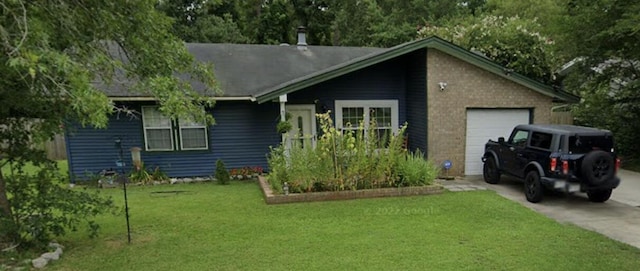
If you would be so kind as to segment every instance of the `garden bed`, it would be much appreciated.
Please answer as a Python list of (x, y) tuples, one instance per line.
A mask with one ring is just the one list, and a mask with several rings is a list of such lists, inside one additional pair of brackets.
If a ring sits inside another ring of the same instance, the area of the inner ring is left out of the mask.
[(265, 177), (266, 176), (259, 176), (258, 181), (267, 204), (278, 204), (302, 202), (328, 201), (343, 200), (348, 200), (366, 198), (389, 197), (441, 194), (444, 190), (442, 186), (437, 184), (422, 186), (415, 186), (392, 188), (366, 189), (360, 190), (337, 191), (327, 192), (293, 193), (287, 195), (274, 193)]

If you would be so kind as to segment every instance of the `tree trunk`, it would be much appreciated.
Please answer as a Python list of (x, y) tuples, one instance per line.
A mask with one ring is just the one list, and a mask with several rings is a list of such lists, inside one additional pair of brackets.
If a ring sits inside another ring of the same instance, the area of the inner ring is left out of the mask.
[(6, 186), (4, 177), (3, 177), (1, 169), (0, 170), (0, 217), (5, 217), (9, 219), (7, 220), (13, 221), (13, 218), (10, 204), (8, 200)]

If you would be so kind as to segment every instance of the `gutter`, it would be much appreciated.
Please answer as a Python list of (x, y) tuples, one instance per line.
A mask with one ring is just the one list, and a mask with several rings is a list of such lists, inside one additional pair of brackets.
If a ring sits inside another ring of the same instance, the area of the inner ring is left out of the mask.
[[(256, 101), (255, 97), (249, 96), (241, 96), (239, 97), (208, 97), (211, 99), (217, 101), (249, 101), (254, 102)], [(139, 102), (146, 101), (156, 101), (158, 100), (154, 97), (110, 97), (108, 98), (112, 101), (141, 101)]]

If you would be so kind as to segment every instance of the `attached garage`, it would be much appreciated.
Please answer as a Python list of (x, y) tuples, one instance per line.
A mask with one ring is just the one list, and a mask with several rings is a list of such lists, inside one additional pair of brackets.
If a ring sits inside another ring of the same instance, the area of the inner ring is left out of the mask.
[(527, 124), (531, 123), (531, 109), (467, 109), (466, 116), (466, 133), (465, 162), (464, 175), (478, 175), (482, 174), (482, 163), (481, 158), (483, 154), (485, 143), (490, 139), (495, 140), (499, 137), (508, 137), (513, 127), (519, 124)]

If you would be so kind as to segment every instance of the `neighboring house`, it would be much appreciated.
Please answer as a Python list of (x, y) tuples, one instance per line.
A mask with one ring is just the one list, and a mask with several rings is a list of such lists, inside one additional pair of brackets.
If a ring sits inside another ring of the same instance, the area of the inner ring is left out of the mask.
[(194, 123), (172, 122), (157, 111), (152, 97), (142, 97), (117, 86), (106, 87), (105, 92), (115, 101), (142, 112), (140, 119), (113, 115), (107, 129), (71, 127), (66, 136), (70, 171), (76, 177), (115, 167), (118, 153), (113, 140), (121, 138), (125, 161), (130, 166), (130, 147), (142, 147), (142, 160), (150, 168), (159, 167), (171, 177), (212, 176), (216, 159), (222, 159), (228, 168), (251, 166), (267, 167), (266, 157), (270, 146), (277, 146), (282, 140), (275, 127), (280, 120), (281, 103), (291, 115), (294, 128), (302, 129), (304, 134), (316, 134), (315, 114), (331, 110), (337, 128), (343, 128), (344, 123), (370, 119), (369, 112), (374, 112), (382, 127), (395, 132), (404, 121), (408, 123), (408, 147), (412, 150), (419, 149), (435, 162), (452, 161), (451, 175), (481, 175), (481, 159), (486, 140), (508, 135), (514, 125), (524, 123), (550, 123), (552, 102), (578, 102), (578, 97), (543, 84), (506, 69), (481, 56), (436, 37), (400, 44), (389, 49), (315, 46), (285, 46), (225, 44), (187, 44), (188, 48), (199, 61), (214, 62), (216, 75), (224, 94), (212, 110), (217, 125), (207, 127)]

